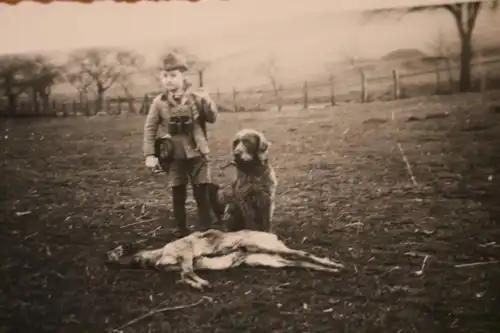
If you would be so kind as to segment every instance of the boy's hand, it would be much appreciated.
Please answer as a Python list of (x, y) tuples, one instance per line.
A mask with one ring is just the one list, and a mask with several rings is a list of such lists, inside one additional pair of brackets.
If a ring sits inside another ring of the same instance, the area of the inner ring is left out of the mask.
[(157, 157), (153, 156), (154, 155), (150, 155), (146, 157), (145, 163), (146, 167), (151, 168), (153, 168), (157, 166), (158, 165), (158, 161)]
[(206, 103), (207, 101), (209, 104), (212, 100), (212, 99), (208, 91), (202, 88), (198, 88), (198, 89), (194, 91), (195, 96), (199, 99), (204, 99)]

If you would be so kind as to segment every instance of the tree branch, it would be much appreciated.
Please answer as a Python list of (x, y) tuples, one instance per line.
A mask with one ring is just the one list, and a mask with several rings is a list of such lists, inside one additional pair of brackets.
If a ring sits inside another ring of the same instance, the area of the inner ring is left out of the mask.
[(475, 26), (475, 25), (479, 11), (481, 7), (481, 3), (479, 2), (475, 2), (473, 3), (469, 3), (468, 11), (468, 15), (467, 26), (468, 24), (467, 30), (468, 34), (471, 34)]
[(78, 81), (78, 86), (77, 90), (84, 90), (91, 85), (95, 85), (97, 90), (101, 93), (109, 89), (120, 79), (128, 78), (140, 65), (142, 59), (140, 55), (132, 51), (107, 49), (98, 49), (80, 50), (70, 56), (67, 67), (69, 71), (73, 72), (69, 78), (74, 86)]
[(107, 78), (107, 84), (103, 84), (103, 88), (105, 92), (107, 90), (120, 78), (120, 74), (122, 73), (117, 72), (119, 73), (116, 73), (112, 76)]
[(463, 11), (461, 9), (462, 4), (456, 4), (454, 5), (443, 5), (442, 7), (449, 11), (451, 13), (455, 20), (461, 37), (465, 36), (466, 32), (464, 29), (462, 15), (463, 15)]

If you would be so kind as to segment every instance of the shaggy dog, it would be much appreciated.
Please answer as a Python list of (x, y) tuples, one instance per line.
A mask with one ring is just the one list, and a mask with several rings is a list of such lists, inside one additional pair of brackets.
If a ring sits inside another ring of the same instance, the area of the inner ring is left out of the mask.
[(212, 192), (217, 191), (217, 203), (214, 199), (215, 210), (219, 215), (222, 210), (224, 206), (223, 221), (228, 231), (236, 231), (246, 229), (269, 232), (272, 228), (271, 224), (275, 207), (275, 197), (277, 182), (275, 172), (268, 159), (268, 151), (270, 144), (262, 133), (253, 129), (242, 129), (236, 133), (232, 145), (233, 164), (236, 168), (236, 178), (229, 189), (219, 189), (217, 185), (213, 185)]

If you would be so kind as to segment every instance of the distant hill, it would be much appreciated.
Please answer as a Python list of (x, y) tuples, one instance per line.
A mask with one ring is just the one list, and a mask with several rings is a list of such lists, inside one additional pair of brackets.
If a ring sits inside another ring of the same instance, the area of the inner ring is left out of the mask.
[(480, 47), (480, 50), (482, 54), (482, 56), (486, 57), (493, 56), (499, 56), (500, 54), (500, 46), (491, 45), (488, 45)]
[(393, 62), (404, 61), (420, 59), (429, 57), (428, 56), (428, 55), (422, 51), (417, 49), (398, 49), (396, 50), (391, 52), (382, 57), (382, 60), (387, 61)]

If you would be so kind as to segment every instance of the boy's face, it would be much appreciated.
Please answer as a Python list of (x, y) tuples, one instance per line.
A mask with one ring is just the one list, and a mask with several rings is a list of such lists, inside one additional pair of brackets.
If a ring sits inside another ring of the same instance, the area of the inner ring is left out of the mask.
[(160, 77), (163, 88), (170, 91), (176, 91), (183, 88), (184, 82), (184, 77), (183, 73), (179, 70), (162, 70), (160, 74)]

